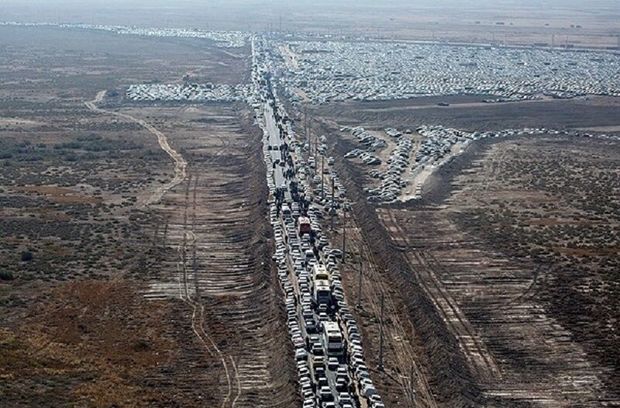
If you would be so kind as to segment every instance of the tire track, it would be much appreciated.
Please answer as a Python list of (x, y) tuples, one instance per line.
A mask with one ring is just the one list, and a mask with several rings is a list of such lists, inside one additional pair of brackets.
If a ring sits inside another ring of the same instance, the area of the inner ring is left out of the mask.
[[(474, 330), (464, 314), (460, 309), (456, 302), (445, 288), (434, 272), (434, 277), (433, 281), (438, 291), (440, 291), (447, 302), (450, 302), (450, 307), (454, 313), (458, 318), (459, 323), (466, 334), (468, 339), (472, 342), (475, 349), (474, 354), (476, 353), (483, 358), (486, 365), (487, 372), (485, 373), (487, 379), (498, 378), (493, 376), (500, 376), (500, 371), (491, 354), (487, 350), (477, 334)], [(425, 260), (431, 270), (445, 269), (432, 253), (428, 251), (424, 251), (419, 253)], [(467, 347), (471, 352), (471, 348), (467, 345)]]
[(231, 404), (231, 408), (234, 408), (238, 400), (241, 395), (242, 390), (241, 387), (241, 383), (238, 372), (236, 363), (235, 362), (232, 356), (229, 355), (229, 357), (235, 373), (235, 377), (237, 385), (237, 394), (235, 398), (233, 400)]
[[(463, 313), (439, 280), (435, 271), (440, 264), (433, 255), (426, 251), (415, 249), (411, 251), (405, 251), (405, 260), (417, 280), (431, 299), (457, 339), (458, 343), (473, 367), (482, 379), (488, 380), (497, 379), (501, 373), (492, 356), (482, 344), (477, 335), (470, 326)], [(409, 243), (406, 234), (395, 217), (392, 210), (386, 210), (382, 218), (388, 229), (400, 241)], [(419, 267), (414, 267), (411, 256), (413, 255)]]
[(93, 101), (85, 102), (86, 107), (90, 110), (96, 113), (105, 114), (123, 118), (138, 124), (157, 137), (157, 140), (160, 147), (174, 162), (174, 176), (172, 180), (162, 186), (158, 187), (144, 204), (147, 206), (159, 202), (166, 193), (184, 181), (187, 174), (187, 163), (183, 156), (171, 147), (165, 134), (160, 131), (145, 121), (124, 113), (106, 110), (98, 107), (96, 104), (102, 101), (107, 91), (100, 91)]
[[(191, 321), (192, 329), (211, 356), (215, 350), (225, 372), (228, 389), (228, 391), (220, 407), (225, 408), (230, 401), (232, 393), (232, 381), (229, 369), (225, 357), (212, 338), (207, 332), (204, 326), (205, 318), (205, 309), (203, 304), (197, 301), (191, 296), (188, 283), (187, 264), (187, 236), (191, 237), (191, 246), (195, 252), (197, 238), (193, 230), (195, 221), (196, 197), (196, 193), (197, 179), (194, 184), (193, 203), (192, 207), (194, 210), (192, 220), (192, 229), (188, 230), (187, 222), (188, 218), (189, 198), (189, 190), (192, 178), (190, 174), (188, 179), (185, 191), (185, 203), (183, 221), (183, 240), (178, 249), (180, 259), (179, 264), (182, 271), (183, 285), (185, 296), (182, 300), (191, 307), (193, 311)], [(192, 276), (196, 279), (195, 272)], [(199, 314), (196, 313), (199, 308)], [(211, 344), (210, 348), (207, 343)]]
[[(490, 204), (481, 198), (487, 191), (493, 179), (497, 177), (501, 172), (503, 163), (505, 163), (510, 150), (501, 150), (499, 156), (489, 155), (485, 155), (485, 160), (486, 166), (480, 165), (482, 181), (480, 185), (476, 185), (472, 190), (471, 198), (477, 202), (483, 209)], [(502, 305), (498, 306), (501, 309), (507, 309), (524, 303), (528, 297), (534, 296), (538, 291), (537, 287), (538, 279), (542, 276), (547, 275), (549, 271), (542, 271), (542, 265), (537, 265), (530, 283), (521, 294), (509, 300)]]
[[(396, 344), (401, 348), (400, 352), (394, 350), (395, 357), (399, 362), (400, 368), (412, 367), (415, 375), (416, 379), (404, 375), (397, 372), (399, 378), (397, 379), (392, 376), (393, 380), (399, 384), (402, 390), (404, 395), (408, 395), (411, 403), (417, 406), (420, 402), (415, 394), (411, 392), (415, 381), (416, 386), (415, 388), (423, 398), (425, 403), (424, 406), (433, 408), (437, 408), (437, 404), (433, 395), (426, 377), (422, 372), (413, 358), (408, 361), (402, 357), (406, 356), (411, 356), (415, 355), (413, 349), (402, 342)], [(368, 245), (368, 241), (365, 237), (363, 232), (356, 224), (354, 228), (347, 228), (352, 241), (357, 241), (359, 256), (366, 259), (364, 263), (371, 269), (373, 274), (377, 274), (376, 266), (378, 264), (373, 254), (369, 249)], [(373, 295), (365, 297), (371, 301), (369, 302), (376, 316), (380, 315), (380, 306), (377, 300), (384, 296), (386, 310), (398, 310), (395, 302), (389, 291), (377, 280), (375, 280), (372, 287), (376, 287), (381, 296)], [(405, 339), (408, 337), (406, 331), (398, 313), (388, 313), (398, 334), (398, 338)], [(354, 216), (350, 219), (355, 223)], [(368, 291), (368, 284), (366, 288)]]
[[(237, 376), (238, 394), (231, 403), (233, 388), (231, 375), (225, 357), (212, 338), (207, 332), (204, 326), (205, 318), (205, 310), (204, 305), (193, 299), (188, 286), (187, 259), (188, 237), (191, 241), (190, 245), (193, 249), (194, 255), (193, 276), (196, 280), (195, 268), (195, 255), (197, 238), (193, 231), (195, 223), (196, 205), (196, 191), (197, 179), (194, 184), (193, 201), (193, 213), (192, 228), (188, 231), (187, 224), (188, 219), (189, 189), (192, 177), (189, 177), (185, 191), (185, 205), (183, 219), (183, 240), (177, 249), (180, 259), (177, 265), (179, 276), (180, 299), (192, 308), (191, 326), (193, 331), (209, 355), (214, 356), (214, 352), (219, 357), (225, 372), (228, 389), (227, 394), (222, 402), (222, 408), (228, 407), (229, 403), (232, 408), (241, 394), (240, 381)], [(90, 110), (96, 113), (110, 115), (126, 119), (138, 124), (155, 136), (161, 149), (174, 161), (174, 176), (172, 180), (156, 189), (144, 204), (146, 206), (159, 202), (166, 193), (183, 182), (187, 177), (187, 162), (182, 155), (171, 147), (165, 134), (145, 121), (124, 113), (106, 110), (98, 107), (96, 104), (101, 102), (105, 97), (106, 91), (100, 91), (93, 101), (85, 102), (85, 106)], [(217, 152), (215, 156), (220, 156), (231, 143), (221, 138), (223, 148)], [(232, 356), (228, 356), (231, 360), (234, 367)]]

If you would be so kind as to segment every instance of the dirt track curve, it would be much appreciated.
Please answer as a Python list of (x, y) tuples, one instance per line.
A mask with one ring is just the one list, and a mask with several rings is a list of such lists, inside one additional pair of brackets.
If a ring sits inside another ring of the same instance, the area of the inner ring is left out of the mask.
[(112, 115), (126, 119), (138, 124), (157, 137), (158, 144), (164, 152), (168, 154), (175, 164), (174, 175), (173, 179), (162, 186), (157, 188), (150, 197), (144, 204), (149, 205), (159, 202), (164, 195), (173, 188), (183, 182), (187, 175), (186, 171), (187, 163), (181, 154), (180, 154), (169, 145), (166, 135), (145, 121), (124, 113), (106, 110), (98, 107), (96, 104), (102, 102), (105, 96), (106, 90), (99, 92), (94, 100), (84, 103), (93, 112)]

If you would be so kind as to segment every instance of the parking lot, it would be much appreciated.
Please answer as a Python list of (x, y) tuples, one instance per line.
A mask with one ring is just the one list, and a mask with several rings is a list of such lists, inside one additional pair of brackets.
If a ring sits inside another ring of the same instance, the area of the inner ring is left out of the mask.
[(499, 131), (470, 132), (438, 125), (421, 125), (414, 130), (410, 129), (398, 130), (394, 128), (386, 128), (382, 130), (371, 130), (360, 127), (344, 127), (340, 129), (342, 134), (352, 140), (359, 146), (345, 154), (344, 158), (352, 161), (368, 169), (366, 173), (372, 182), (364, 188), (368, 201), (375, 203), (389, 203), (421, 198), (426, 180), (436, 171), (464, 152), (470, 144), (482, 139), (524, 136), (541, 136), (548, 135), (561, 137), (565, 136), (606, 138), (616, 139), (617, 136), (600, 133), (596, 134), (573, 130), (559, 130), (544, 128), (507, 129)]
[(232, 102), (244, 99), (247, 88), (241, 84), (237, 86), (208, 84), (136, 84), (128, 87), (126, 93), (126, 97), (133, 101), (140, 101), (149, 102), (158, 101), (213, 102)]
[(287, 59), (281, 58), (278, 67), (283, 72), (282, 80), (291, 99), (299, 101), (306, 100), (319, 104), (332, 101), (405, 99), (425, 95), (487, 95), (485, 102), (519, 101), (545, 98), (571, 98), (587, 94), (620, 96), (620, 80), (619, 55), (611, 53), (547, 49), (387, 42), (311, 41), (287, 41), (273, 38), (271, 49), (286, 49), (288, 58), (294, 53), (295, 65), (286, 64)]

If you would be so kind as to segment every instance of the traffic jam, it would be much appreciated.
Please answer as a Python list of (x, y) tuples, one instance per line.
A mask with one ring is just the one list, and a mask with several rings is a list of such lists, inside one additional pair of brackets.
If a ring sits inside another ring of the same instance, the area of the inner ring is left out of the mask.
[(293, 129), (292, 123), (277, 96), (271, 81), (269, 54), (258, 38), (252, 40), (253, 56), (253, 81), (254, 91), (249, 101), (255, 109), (257, 121), (263, 130), (263, 147), (270, 193), (270, 219), (275, 241), (275, 251), (273, 258), (277, 266), (279, 280), (284, 293), (288, 329), (294, 348), (299, 388), (304, 408), (355, 408), (360, 407), (383, 408), (384, 404), (370, 377), (370, 371), (364, 361), (362, 341), (358, 326), (345, 299), (339, 267), (345, 255), (341, 249), (333, 248), (322, 228), (325, 221), (343, 215), (347, 205), (344, 201), (344, 189), (324, 156), (326, 146), (299, 140)]

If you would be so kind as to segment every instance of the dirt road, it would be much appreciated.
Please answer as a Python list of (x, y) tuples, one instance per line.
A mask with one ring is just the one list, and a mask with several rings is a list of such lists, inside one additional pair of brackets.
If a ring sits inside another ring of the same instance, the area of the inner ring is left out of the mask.
[[(192, 181), (190, 177), (187, 181), (187, 187), (185, 191), (184, 228), (182, 243), (178, 245), (179, 260), (177, 267), (180, 278), (179, 286), (180, 291), (179, 296), (192, 310), (191, 321), (192, 330), (208, 354), (215, 357), (221, 362), (226, 378), (228, 392), (222, 401), (221, 408), (229, 407), (234, 408), (241, 392), (238, 378), (233, 378), (232, 373), (237, 377), (237, 369), (232, 356), (225, 356), (205, 329), (205, 305), (193, 298), (195, 293), (188, 288), (187, 253), (188, 249), (193, 248), (195, 258), (197, 238), (194, 233), (196, 205), (196, 193), (194, 187), (193, 206), (193, 221), (190, 229), (188, 224), (189, 188)], [(187, 177), (187, 163), (183, 156), (171, 147), (165, 134), (143, 120), (127, 114), (101, 109), (95, 105), (104, 99), (106, 91), (100, 91), (93, 101), (84, 103), (92, 112), (117, 116), (135, 122), (156, 136), (160, 147), (168, 154), (175, 164), (174, 176), (172, 180), (155, 190), (143, 205), (156, 204), (169, 191), (184, 181)], [(237, 383), (237, 390), (236, 395), (233, 400), (233, 381)], [(226, 357), (230, 359), (232, 367), (228, 365)]]
[(96, 104), (100, 103), (105, 98), (106, 90), (99, 92), (93, 101), (85, 102), (85, 105), (92, 111), (98, 113), (111, 115), (123, 118), (129, 120), (138, 124), (157, 137), (159, 145), (164, 152), (166, 152), (175, 163), (174, 176), (172, 180), (162, 186), (158, 187), (143, 205), (150, 205), (159, 202), (164, 195), (173, 188), (183, 182), (187, 175), (187, 163), (181, 154), (180, 154), (169, 145), (166, 135), (145, 121), (124, 113), (106, 110), (98, 107)]

